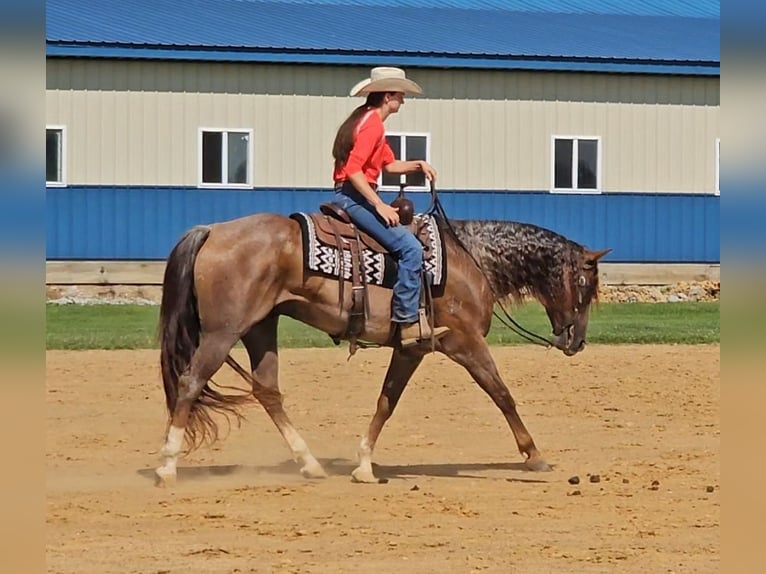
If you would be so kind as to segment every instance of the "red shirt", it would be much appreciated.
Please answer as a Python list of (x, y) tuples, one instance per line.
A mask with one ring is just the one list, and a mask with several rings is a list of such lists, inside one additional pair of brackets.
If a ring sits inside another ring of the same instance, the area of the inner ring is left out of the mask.
[(375, 109), (366, 113), (358, 122), (355, 129), (354, 144), (349, 154), (346, 164), (335, 170), (333, 177), (335, 182), (347, 181), (350, 175), (362, 171), (367, 181), (372, 184), (377, 184), (378, 177), (384, 166), (396, 161), (394, 155), (385, 138), (385, 133), (383, 122)]

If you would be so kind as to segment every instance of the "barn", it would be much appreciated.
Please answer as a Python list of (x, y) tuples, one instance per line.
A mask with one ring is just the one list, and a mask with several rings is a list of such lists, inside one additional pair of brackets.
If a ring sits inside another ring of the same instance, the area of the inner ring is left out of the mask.
[[(46, 0), (46, 254), (48, 262), (161, 262), (185, 228), (253, 213), (310, 211), (331, 196), (332, 144), (337, 127), (359, 101), (347, 94), (376, 65), (399, 65), (424, 88), (424, 97), (409, 98), (403, 110), (385, 123), (389, 140), (400, 158), (429, 160), (439, 171), (438, 187), (447, 213), (455, 218), (519, 220), (545, 226), (593, 248), (613, 248), (605, 263), (717, 269), (719, 261), (720, 1), (533, 0), (102, 0), (96, 7), (89, 0)], [(424, 181), (407, 181), (419, 207), (427, 205)], [(380, 189), (392, 198), (400, 182), (386, 179)]]

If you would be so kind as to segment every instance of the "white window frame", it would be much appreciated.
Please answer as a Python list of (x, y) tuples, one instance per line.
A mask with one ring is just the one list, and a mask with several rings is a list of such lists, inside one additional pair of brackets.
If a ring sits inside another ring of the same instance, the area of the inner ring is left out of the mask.
[[(601, 136), (587, 135), (552, 135), (550, 149), (551, 157), (550, 182), (550, 192), (555, 193), (578, 194), (598, 194), (602, 193), (602, 165), (603, 153)], [(596, 189), (582, 189), (577, 187), (578, 169), (577, 170), (579, 147), (576, 143), (580, 140), (595, 140), (597, 144), (597, 158)], [(559, 188), (555, 187), (555, 169), (556, 165), (555, 148), (555, 143), (557, 139), (568, 140), (573, 140), (572, 169), (572, 179), (575, 186), (571, 188)]]
[[(61, 133), (61, 144), (60, 157), (59, 159), (61, 163), (61, 181), (52, 182), (47, 180), (47, 174), (46, 177), (46, 187), (57, 188), (67, 187), (67, 127), (64, 125), (46, 125), (46, 139), (48, 130), (59, 130)], [(46, 173), (47, 171), (47, 156), (46, 158)]]
[[(401, 151), (406, 157), (406, 137), (426, 137), (426, 156), (425, 161), (431, 164), (431, 136), (430, 132), (386, 132), (386, 136), (397, 136), (401, 138), (403, 143)], [(427, 178), (424, 186), (407, 186), (405, 189), (406, 192), (430, 192), (430, 188)], [(399, 192), (400, 186), (382, 185), (383, 176), (382, 172), (378, 179), (379, 190), (384, 191), (394, 191)], [(406, 182), (406, 174), (400, 174), (400, 183)], [(398, 160), (402, 158), (395, 158)]]
[(715, 187), (714, 194), (720, 197), (720, 138), (715, 138), (715, 157), (716, 161), (715, 168)]
[[(209, 189), (253, 189), (253, 173), (254, 153), (253, 132), (253, 128), (228, 128), (200, 127), (198, 130), (198, 152), (197, 156), (198, 172), (198, 187)], [(222, 167), (223, 165), (222, 175), (228, 179), (228, 140), (227, 135), (232, 132), (241, 133), (246, 133), (248, 137), (247, 172), (247, 180), (246, 184), (222, 182), (224, 183), (215, 183), (203, 182), (203, 134), (206, 132), (215, 132), (224, 134), (222, 138)]]

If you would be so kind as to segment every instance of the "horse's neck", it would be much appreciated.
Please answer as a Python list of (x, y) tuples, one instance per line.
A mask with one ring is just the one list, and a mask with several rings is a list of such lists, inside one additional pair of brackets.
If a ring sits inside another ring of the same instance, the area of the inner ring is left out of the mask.
[(561, 280), (564, 257), (556, 234), (535, 226), (510, 222), (486, 222), (463, 221), (456, 222), (455, 230), (465, 246), (479, 264), (497, 299), (509, 297), (520, 300), (527, 294), (539, 299), (551, 291), (554, 283)]

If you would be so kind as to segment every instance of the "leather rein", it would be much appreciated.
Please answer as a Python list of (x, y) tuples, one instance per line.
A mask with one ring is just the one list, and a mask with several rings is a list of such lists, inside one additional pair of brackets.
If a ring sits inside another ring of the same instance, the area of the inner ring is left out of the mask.
[[(522, 338), (532, 343), (550, 348), (553, 346), (552, 341), (527, 329), (514, 320), (503, 304), (499, 295), (493, 291), (493, 297), (505, 316), (501, 316), (493, 306), (493, 315), (506, 327)], [(431, 193), (431, 203), (426, 213), (433, 216), (438, 216), (437, 219), (442, 219), (459, 247), (465, 251), (469, 256), (492, 289), (491, 283), (488, 278), (483, 268), (471, 252), (465, 245), (456, 232), (438, 198), (434, 182), (430, 181)]]

